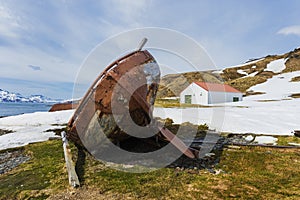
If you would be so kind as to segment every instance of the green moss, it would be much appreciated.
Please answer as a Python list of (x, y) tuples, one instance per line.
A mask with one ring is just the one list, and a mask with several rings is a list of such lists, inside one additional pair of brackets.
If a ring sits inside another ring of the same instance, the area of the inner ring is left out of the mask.
[(205, 123), (198, 126), (198, 131), (205, 131), (209, 129), (209, 126)]
[(290, 145), (287, 143), (299, 143), (300, 145), (300, 138), (298, 137), (290, 136), (292, 137), (278, 137), (277, 145), (278, 143), (278, 145), (282, 145), (286, 146), (284, 145)]
[(24, 148), (24, 152), (31, 157), (31, 160), (18, 166), (15, 170), (4, 175), (0, 176), (0, 199), (12, 199), (16, 198), (18, 194), (22, 194), (26, 196), (27, 192), (31, 191), (42, 190), (51, 187), (55, 187), (57, 186), (51, 184), (54, 180), (59, 182), (58, 186), (56, 187), (61, 187), (61, 183), (66, 184), (68, 183), (62, 178), (62, 174), (64, 174), (64, 165), (63, 154), (61, 145), (61, 141), (49, 141), (49, 142), (33, 144), (28, 146)]

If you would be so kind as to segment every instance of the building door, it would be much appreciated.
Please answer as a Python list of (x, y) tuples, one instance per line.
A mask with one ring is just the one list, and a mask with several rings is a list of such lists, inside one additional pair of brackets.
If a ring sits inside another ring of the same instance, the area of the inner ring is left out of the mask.
[(239, 97), (233, 97), (233, 102), (238, 102), (239, 101)]
[(191, 104), (192, 102), (192, 95), (185, 95), (185, 103), (187, 104)]

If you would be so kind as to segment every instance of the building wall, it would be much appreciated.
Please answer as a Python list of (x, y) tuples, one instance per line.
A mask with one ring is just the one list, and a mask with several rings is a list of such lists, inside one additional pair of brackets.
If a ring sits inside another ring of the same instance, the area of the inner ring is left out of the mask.
[(219, 92), (207, 91), (200, 87), (194, 83), (192, 83), (185, 89), (180, 93), (180, 103), (185, 103), (185, 96), (187, 95), (191, 95), (191, 104), (199, 104), (203, 105), (228, 102), (233, 102), (233, 98), (236, 97), (237, 97), (239, 101), (242, 101), (242, 93), (235, 93), (223, 92)]
[(204, 105), (208, 104), (208, 92), (194, 83), (192, 83), (185, 89), (180, 93), (180, 103), (185, 103), (185, 95), (191, 95), (191, 104), (200, 104)]
[(233, 98), (236, 97), (238, 98), (238, 101), (242, 101), (242, 93), (237, 93), (223, 92), (219, 92), (209, 91), (208, 94), (208, 104), (222, 103), (227, 102), (233, 102)]

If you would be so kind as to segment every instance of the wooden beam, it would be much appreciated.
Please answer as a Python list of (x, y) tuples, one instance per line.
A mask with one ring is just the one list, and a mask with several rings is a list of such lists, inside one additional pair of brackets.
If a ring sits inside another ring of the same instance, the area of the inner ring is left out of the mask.
[(71, 150), (69, 146), (68, 141), (66, 137), (66, 133), (64, 132), (65, 131), (61, 132), (61, 135), (63, 143), (64, 157), (65, 157), (67, 172), (68, 170), (69, 183), (73, 188), (80, 186), (80, 183), (77, 175), (75, 170), (75, 166), (73, 161), (72, 158)]

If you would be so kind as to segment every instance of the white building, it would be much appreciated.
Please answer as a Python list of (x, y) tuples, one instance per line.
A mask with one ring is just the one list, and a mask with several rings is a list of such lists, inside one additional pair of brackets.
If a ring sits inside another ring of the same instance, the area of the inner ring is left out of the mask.
[(224, 84), (220, 84), (204, 82), (193, 82), (186, 88), (180, 93), (180, 103), (193, 104), (199, 104), (203, 105), (219, 103), (230, 102), (242, 101), (242, 93), (236, 89), (228, 85)]

